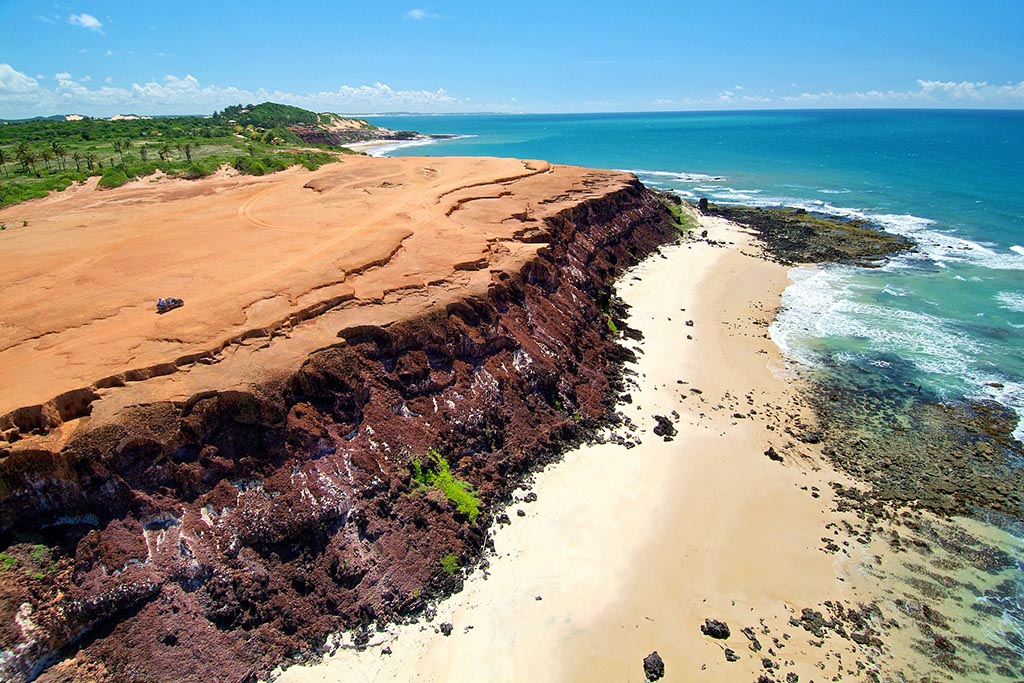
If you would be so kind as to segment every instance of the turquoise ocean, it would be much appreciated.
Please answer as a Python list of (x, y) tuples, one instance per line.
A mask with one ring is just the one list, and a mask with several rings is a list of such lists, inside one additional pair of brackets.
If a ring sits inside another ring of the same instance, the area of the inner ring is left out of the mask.
[[(783, 205), (868, 220), (889, 231), (913, 238), (919, 249), (873, 269), (838, 266), (796, 269), (771, 334), (786, 356), (804, 366), (873, 372), (883, 385), (920, 387), (939, 400), (992, 399), (1024, 416), (1024, 112), (943, 110), (799, 111), (561, 115), (469, 115), (371, 117), (373, 123), (390, 128), (459, 136), (448, 140), (397, 145), (382, 152), (390, 156), (474, 155), (544, 159), (553, 162), (633, 171), (647, 186), (670, 190), (691, 201), (706, 196), (711, 202), (769, 206)], [(1017, 589), (1001, 596), (1010, 644), (1024, 656), (1024, 558), (1018, 557)], [(1024, 437), (1024, 421), (1014, 435)]]

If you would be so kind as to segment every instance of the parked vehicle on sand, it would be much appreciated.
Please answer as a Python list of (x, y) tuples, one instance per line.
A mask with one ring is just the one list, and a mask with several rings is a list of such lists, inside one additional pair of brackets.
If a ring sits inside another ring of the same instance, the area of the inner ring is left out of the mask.
[(156, 305), (156, 310), (159, 315), (184, 305), (184, 301), (182, 299), (171, 297), (166, 298), (158, 298)]

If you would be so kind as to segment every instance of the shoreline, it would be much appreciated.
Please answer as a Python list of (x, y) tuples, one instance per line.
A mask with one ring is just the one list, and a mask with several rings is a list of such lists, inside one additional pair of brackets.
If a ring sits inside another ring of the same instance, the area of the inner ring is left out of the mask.
[[(656, 649), (664, 659), (668, 679), (735, 680), (741, 675), (756, 678), (767, 652), (787, 672), (807, 681), (831, 668), (830, 676), (843, 673), (842, 654), (852, 646), (859, 659), (870, 662), (871, 652), (848, 640), (823, 639), (823, 645), (788, 622), (805, 608), (820, 609), (825, 600), (859, 601), (862, 587), (846, 583), (845, 560), (822, 547), (822, 537), (837, 521), (829, 481), (847, 479), (823, 464), (818, 452), (789, 438), (782, 425), (804, 429), (813, 419), (793, 387), (772, 373), (781, 366), (781, 355), (765, 333), (788, 280), (786, 268), (751, 255), (750, 233), (721, 219), (700, 217), (710, 239), (665, 248), (620, 279), (619, 294), (630, 307), (630, 326), (642, 332), (629, 401), (618, 408), (641, 445), (628, 449), (608, 443), (585, 446), (536, 476), (534, 504), (521, 492), (507, 511), (512, 523), (494, 532), (495, 554), (467, 579), (464, 590), (437, 605), (434, 622), (398, 625), (371, 637), (371, 648), (361, 651), (344, 646), (321, 664), (290, 667), (277, 680), (296, 683), (355, 680), (559, 680), (602, 679), (643, 680), (642, 658)], [(706, 617), (728, 622), (732, 634), (724, 642), (704, 636), (698, 628)], [(679, 432), (667, 440), (652, 433), (658, 414)], [(784, 466), (764, 456), (769, 448), (786, 459)], [(437, 633), (441, 623), (453, 625), (449, 639)], [(758, 652), (744, 628), (759, 641)]]
[(370, 156), (379, 157), (385, 156), (389, 153), (399, 149), (429, 145), (444, 140), (468, 136), (459, 136), (449, 135), (441, 136), (426, 134), (420, 134), (415, 138), (407, 140), (375, 140), (348, 144), (344, 146), (352, 151), (364, 153)]

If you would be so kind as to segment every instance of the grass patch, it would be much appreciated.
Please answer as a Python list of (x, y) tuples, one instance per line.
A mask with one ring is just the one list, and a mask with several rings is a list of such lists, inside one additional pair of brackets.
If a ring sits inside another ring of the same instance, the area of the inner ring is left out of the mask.
[(475, 523), (479, 513), (479, 498), (472, 485), (467, 482), (455, 479), (445, 458), (435, 449), (431, 448), (427, 450), (424, 460), (415, 459), (411, 462), (412, 472), (412, 479), (421, 487), (432, 487), (441, 490), (449, 500), (455, 504), (459, 512), (467, 515), (471, 523)]
[(18, 563), (17, 559), (9, 554), (5, 552), (0, 552), (0, 570), (6, 570), (15, 567)]
[(36, 543), (30, 546), (20, 546), (18, 551), (14, 553), (5, 551), (0, 553), (0, 571), (20, 570), (32, 578), (39, 580), (44, 579), (57, 569), (57, 562), (50, 548), (45, 545)]
[(440, 558), (440, 563), (443, 571), (450, 576), (454, 575), (459, 570), (460, 566), (457, 556), (453, 553), (449, 553)]
[(694, 216), (685, 209), (681, 203), (677, 203), (672, 199), (659, 195), (659, 199), (672, 216), (676, 227), (681, 232), (685, 232), (693, 230), (699, 227), (698, 223)]
[(606, 321), (607, 327), (610, 333), (614, 336), (618, 336), (619, 330), (617, 326), (611, 316), (606, 314)]

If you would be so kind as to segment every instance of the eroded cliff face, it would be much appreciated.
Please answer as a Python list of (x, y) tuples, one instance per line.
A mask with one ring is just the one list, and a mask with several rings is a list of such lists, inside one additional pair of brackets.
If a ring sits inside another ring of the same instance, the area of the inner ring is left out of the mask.
[[(623, 351), (610, 337), (606, 314), (609, 288), (618, 273), (676, 235), (671, 218), (655, 197), (636, 181), (599, 198), (588, 198), (519, 233), (520, 240), (547, 243), (517, 271), (493, 271), (487, 293), (465, 297), (386, 326), (367, 325), (338, 331), (338, 343), (309, 354), (298, 371), (239, 389), (201, 392), (186, 399), (126, 406), (115, 419), (75, 433), (61, 446), (14, 450), (0, 458), (0, 612), (0, 680), (247, 681), (266, 673), (285, 657), (315, 646), (332, 631), (398, 618), (423, 608), (425, 599), (455, 589), (460, 579), (443, 568), (441, 558), (467, 564), (480, 554), (496, 507), (526, 473), (554, 457), (609, 415)], [(473, 519), (437, 487), (419, 485), (411, 476), (411, 461), (432, 466), (427, 452), (441, 453), (455, 478), (475, 488), (481, 513)]]

